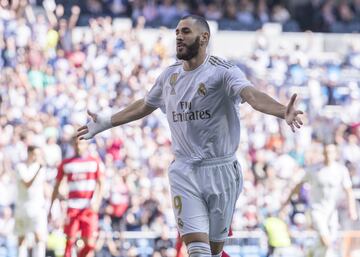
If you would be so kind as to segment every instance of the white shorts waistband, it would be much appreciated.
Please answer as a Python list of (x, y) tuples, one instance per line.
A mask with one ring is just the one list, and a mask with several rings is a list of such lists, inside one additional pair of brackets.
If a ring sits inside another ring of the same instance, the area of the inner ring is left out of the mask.
[(181, 157), (177, 157), (176, 156), (175, 161), (178, 161), (186, 163), (190, 165), (199, 166), (210, 166), (224, 164), (233, 162), (237, 160), (236, 156), (234, 155), (230, 155), (228, 156), (216, 157), (212, 158), (195, 160)]

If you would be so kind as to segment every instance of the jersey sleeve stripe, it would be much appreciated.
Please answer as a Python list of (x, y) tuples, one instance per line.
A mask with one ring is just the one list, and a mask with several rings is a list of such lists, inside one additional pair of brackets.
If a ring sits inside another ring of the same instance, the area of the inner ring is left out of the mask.
[(222, 63), (224, 65), (229, 67), (229, 68), (233, 66), (235, 66), (230, 62), (226, 61), (214, 56), (212, 56), (212, 58), (220, 63)]
[(213, 59), (211, 60), (219, 65), (225, 66), (226, 68), (230, 68), (231, 66), (231, 65), (223, 61), (221, 61), (221, 60), (214, 57), (215, 58), (211, 58)]
[(182, 62), (178, 61), (180, 62), (177, 62), (169, 66), (170, 67), (178, 66), (182, 64)]
[(209, 61), (212, 65), (216, 66), (220, 66), (225, 68), (227, 69), (231, 68), (219, 62), (214, 59), (211, 59), (210, 57)]

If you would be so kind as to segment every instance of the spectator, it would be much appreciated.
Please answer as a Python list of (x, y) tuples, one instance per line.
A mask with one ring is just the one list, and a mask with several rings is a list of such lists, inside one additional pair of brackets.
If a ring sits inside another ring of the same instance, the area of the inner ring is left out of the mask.
[(161, 21), (164, 25), (169, 27), (172, 26), (177, 17), (184, 15), (179, 13), (178, 12), (175, 5), (173, 5), (173, 0), (165, 0), (159, 5), (158, 9), (159, 13), (159, 17), (161, 17)]
[(354, 17), (353, 13), (351, 9), (351, 8), (346, 0), (342, 0), (338, 6), (337, 8), (338, 16), (338, 20), (345, 23), (349, 23), (349, 22), (353, 21)]
[(321, 7), (320, 26), (322, 31), (329, 31), (332, 24), (333, 25), (336, 21), (335, 8), (334, 1), (332, 0), (326, 0)]
[(265, 0), (259, 0), (258, 5), (257, 4), (255, 15), (257, 19), (263, 23), (269, 22), (270, 19), (269, 14), (268, 8)]
[(254, 17), (253, 15), (254, 11), (254, 7), (252, 2), (247, 0), (241, 0), (239, 4), (239, 8), (237, 14), (237, 20), (244, 24), (246, 24), (248, 25), (254, 22)]
[(272, 10), (272, 19), (275, 23), (276, 22), (283, 24), (287, 22), (290, 18), (290, 14), (287, 9), (283, 6), (279, 4), (280, 5), (275, 5)]
[(15, 223), (14, 221), (13, 212), (11, 208), (9, 207), (3, 207), (1, 211), (0, 226), (0, 252), (2, 256), (11, 257), (16, 257), (17, 255), (17, 242), (16, 238), (13, 233)]

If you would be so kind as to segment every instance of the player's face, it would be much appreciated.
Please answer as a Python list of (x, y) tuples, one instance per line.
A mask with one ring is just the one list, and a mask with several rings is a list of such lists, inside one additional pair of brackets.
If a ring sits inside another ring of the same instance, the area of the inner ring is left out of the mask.
[(85, 140), (79, 140), (76, 138), (73, 139), (73, 144), (74, 150), (76, 154), (77, 155), (81, 156), (82, 155), (86, 152), (87, 146), (87, 144)]
[(200, 37), (199, 33), (196, 28), (194, 22), (194, 20), (190, 19), (186, 19), (180, 21), (176, 29), (176, 50), (177, 54), (176, 55), (178, 59), (183, 60), (189, 60), (193, 58), (198, 55), (200, 47)]
[(325, 147), (324, 152), (325, 162), (331, 162), (336, 160), (337, 156), (337, 150), (335, 145), (329, 145)]
[(28, 151), (28, 160), (32, 162), (34, 162), (38, 160), (39, 154), (39, 149), (35, 149), (31, 151)]

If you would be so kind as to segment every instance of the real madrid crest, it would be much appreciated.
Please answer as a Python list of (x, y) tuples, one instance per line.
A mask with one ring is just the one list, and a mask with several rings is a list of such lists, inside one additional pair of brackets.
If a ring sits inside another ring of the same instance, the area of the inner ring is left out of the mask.
[(206, 96), (207, 92), (207, 90), (204, 83), (200, 83), (198, 87), (198, 90), (197, 91), (200, 96)]
[(177, 73), (173, 73), (170, 78), (169, 82), (171, 87), (171, 91), (170, 93), (171, 95), (175, 95), (176, 94), (175, 89), (175, 85), (179, 74)]

